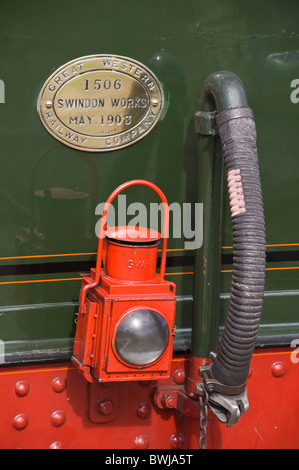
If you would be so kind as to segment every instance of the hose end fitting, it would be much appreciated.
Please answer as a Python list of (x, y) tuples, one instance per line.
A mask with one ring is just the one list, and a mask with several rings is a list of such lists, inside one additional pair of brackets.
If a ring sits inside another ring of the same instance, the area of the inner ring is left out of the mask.
[(198, 395), (208, 397), (208, 404), (218, 419), (228, 427), (231, 427), (240, 420), (242, 414), (247, 412), (249, 408), (247, 393), (246, 383), (234, 386), (223, 384), (213, 377), (212, 372), (213, 359), (215, 359), (216, 355), (213, 351), (210, 355), (212, 359), (209, 365), (203, 365), (199, 367), (199, 374), (204, 380), (197, 382), (195, 389)]

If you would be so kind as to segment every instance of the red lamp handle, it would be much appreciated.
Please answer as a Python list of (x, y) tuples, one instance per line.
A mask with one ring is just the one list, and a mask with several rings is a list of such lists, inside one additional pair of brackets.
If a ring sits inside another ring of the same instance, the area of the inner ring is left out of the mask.
[(160, 276), (164, 278), (166, 262), (167, 243), (169, 222), (169, 208), (167, 200), (163, 192), (155, 184), (145, 180), (138, 179), (136, 180), (132, 180), (124, 183), (114, 190), (108, 198), (105, 204), (100, 224), (97, 259), (94, 282), (83, 287), (81, 291), (80, 306), (80, 311), (85, 308), (85, 301), (88, 290), (98, 285), (100, 280), (103, 251), (103, 242), (108, 210), (111, 203), (118, 194), (125, 189), (134, 185), (144, 185), (149, 187), (155, 191), (159, 196), (163, 204), (164, 210), (164, 220), (162, 236), (162, 251), (160, 269)]

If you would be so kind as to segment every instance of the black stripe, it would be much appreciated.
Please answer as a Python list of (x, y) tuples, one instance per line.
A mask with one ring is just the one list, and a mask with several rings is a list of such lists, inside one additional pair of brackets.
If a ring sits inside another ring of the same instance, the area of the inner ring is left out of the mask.
[(71, 262), (40, 263), (32, 264), (11, 265), (1, 266), (0, 269), (0, 276), (23, 275), (29, 275), (46, 274), (53, 273), (76, 272), (82, 272), (80, 271), (88, 272), (92, 266), (93, 268), (96, 262), (86, 261), (73, 261)]
[[(266, 255), (266, 261), (267, 263), (278, 262), (286, 262), (299, 261), (299, 252), (298, 250), (296, 251), (287, 251), (267, 252)], [(222, 257), (222, 264), (225, 265), (232, 265), (233, 263), (233, 254), (223, 254)]]
[[(25, 275), (34, 275), (45, 274), (60, 273), (77, 272), (79, 273), (84, 272), (88, 273), (91, 268), (95, 267), (95, 260), (91, 261), (76, 261), (64, 262), (42, 263), (11, 265), (0, 266), (0, 276)], [(168, 257), (166, 261), (167, 267), (188, 266), (192, 266), (194, 262), (194, 256), (179, 256), (177, 257)], [(160, 266), (160, 259), (158, 259), (157, 265)]]
[[(76, 272), (80, 273), (85, 272), (89, 272), (91, 268), (95, 267), (95, 260), (90, 261), (77, 261), (45, 263), (22, 264), (18, 265), (8, 265), (0, 266), (0, 276), (33, 275), (59, 273), (63, 273)], [(268, 252), (266, 256), (266, 260), (268, 263), (277, 262), (282, 262), (299, 261), (299, 250), (297, 251), (288, 251)], [(195, 256), (194, 255), (171, 256), (167, 256), (166, 265), (169, 268), (188, 266), (193, 267)], [(232, 265), (233, 261), (233, 254), (222, 254), (222, 265)], [(158, 268), (160, 265), (160, 259), (158, 259), (157, 264)]]

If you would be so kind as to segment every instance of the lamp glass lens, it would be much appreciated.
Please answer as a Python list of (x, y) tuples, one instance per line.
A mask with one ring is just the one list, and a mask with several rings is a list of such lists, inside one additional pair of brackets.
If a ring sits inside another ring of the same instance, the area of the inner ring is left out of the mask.
[(129, 365), (140, 367), (149, 365), (159, 359), (165, 351), (169, 342), (169, 328), (167, 323), (163, 316), (154, 310), (146, 309), (135, 310), (125, 316), (125, 317), (120, 323), (117, 328), (115, 339), (115, 349), (120, 358)]

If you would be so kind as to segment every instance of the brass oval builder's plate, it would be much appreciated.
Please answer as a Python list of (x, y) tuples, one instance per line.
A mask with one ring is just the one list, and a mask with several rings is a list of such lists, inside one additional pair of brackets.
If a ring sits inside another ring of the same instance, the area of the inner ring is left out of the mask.
[(79, 58), (64, 65), (55, 71), (44, 84), (38, 99), (38, 110), (42, 123), (50, 134), (63, 143), (76, 149), (92, 152), (110, 151), (128, 146), (141, 139), (150, 132), (157, 122), (163, 109), (164, 100), (162, 87), (157, 78), (147, 67), (135, 60), (120, 56), (110, 55), (92, 55)]

